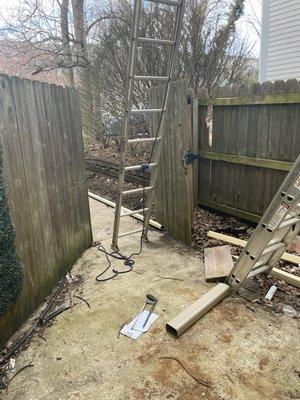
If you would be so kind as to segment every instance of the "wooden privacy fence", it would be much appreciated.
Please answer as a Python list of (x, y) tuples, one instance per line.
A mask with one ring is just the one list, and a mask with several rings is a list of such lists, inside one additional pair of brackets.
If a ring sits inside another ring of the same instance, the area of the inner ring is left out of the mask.
[(211, 98), (199, 98), (199, 151), (201, 155), (199, 163), (199, 204), (206, 206), (257, 222), (270, 202), (294, 161), (300, 152), (300, 83), (295, 80), (285, 82), (281, 81), (271, 83), (257, 84), (242, 88), (221, 89)]
[(24, 282), (20, 299), (13, 309), (0, 319), (0, 348), (6, 341), (50, 292), (60, 279), (69, 269), (91, 242), (91, 230), (84, 159), (79, 106), (76, 91), (72, 89), (4, 75), (0, 75), (0, 137), (3, 141), (4, 149), (4, 168), (9, 206), (16, 233), (16, 246), (24, 269)]
[[(192, 214), (193, 206), (199, 204), (256, 222), (259, 220), (300, 152), (300, 83), (294, 79), (286, 82), (281, 81), (236, 88), (220, 88), (213, 97), (203, 96), (198, 100), (193, 98), (193, 94), (182, 81), (173, 82), (168, 106), (163, 143), (163, 150), (159, 168), (156, 194), (155, 215), (157, 220), (179, 239), (187, 243), (191, 241)], [(162, 104), (163, 88), (156, 86), (151, 91), (151, 106), (155, 108)], [(183, 160), (188, 151), (201, 155), (198, 161), (186, 164)], [(157, 125), (157, 119), (154, 115), (152, 122), (153, 134)]]

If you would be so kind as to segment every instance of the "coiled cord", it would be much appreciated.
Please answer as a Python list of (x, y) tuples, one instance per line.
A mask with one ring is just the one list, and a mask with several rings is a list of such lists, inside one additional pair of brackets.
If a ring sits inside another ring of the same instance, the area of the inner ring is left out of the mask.
[[(99, 274), (95, 278), (97, 282), (103, 282), (108, 281), (113, 279), (119, 275), (131, 272), (135, 263), (135, 262), (132, 258), (133, 256), (137, 256), (141, 254), (143, 249), (143, 237), (145, 225), (145, 200), (146, 202), (145, 193), (146, 181), (145, 177), (145, 173), (149, 166), (148, 164), (141, 164), (141, 168), (143, 173), (143, 202), (142, 200), (143, 208), (143, 229), (142, 234), (140, 238), (140, 248), (138, 252), (134, 252), (129, 256), (123, 255), (122, 253), (115, 251), (109, 253), (101, 243), (97, 248), (99, 251), (104, 253), (108, 262), (108, 266)], [(112, 269), (113, 275), (107, 278), (100, 278), (111, 268), (111, 261), (109, 257), (111, 257), (115, 259), (124, 261), (124, 266), (128, 267), (128, 269), (124, 271), (119, 271), (115, 269)]]

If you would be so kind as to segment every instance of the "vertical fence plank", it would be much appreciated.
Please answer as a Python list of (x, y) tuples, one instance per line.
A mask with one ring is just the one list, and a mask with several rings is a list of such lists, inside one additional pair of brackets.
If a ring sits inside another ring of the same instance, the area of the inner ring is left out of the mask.
[[(211, 162), (212, 161), (200, 158), (199, 162), (199, 166), (198, 189), (198, 197), (211, 201), (213, 200), (212, 187)], [(209, 141), (209, 130), (207, 118), (208, 118), (208, 107), (199, 105), (198, 112), (198, 119), (199, 141), (199, 147), (200, 155), (202, 150), (205, 151), (210, 151), (211, 147)]]
[[(199, 127), (199, 123), (198, 125), (199, 117), (199, 111), (198, 113), (199, 107), (198, 100), (193, 97), (192, 118), (193, 140), (193, 145), (192, 149), (194, 153), (195, 154), (199, 154), (200, 150), (199, 145), (199, 133), (198, 135)], [(193, 205), (195, 208), (198, 204), (199, 190), (199, 178), (198, 180), (199, 172), (199, 160), (196, 160), (193, 169)]]
[(60, 265), (61, 259), (62, 247), (59, 223), (57, 216), (59, 204), (59, 199), (56, 199), (56, 189), (55, 182), (56, 176), (54, 168), (53, 151), (52, 145), (53, 135), (50, 122), (47, 118), (46, 109), (47, 105), (44, 100), (43, 89), (43, 83), (39, 82), (34, 82), (35, 102), (38, 118), (39, 133), (42, 144), (42, 152), (44, 171), (44, 177), (46, 185), (46, 194), (48, 201), (49, 211), (48, 209), (49, 216), (48, 225), (44, 227), (49, 233), (50, 242), (49, 245), (49, 255), (50, 269), (44, 272), (47, 274), (43, 277), (48, 281), (50, 286), (59, 279), (58, 269), (58, 265)]
[[(77, 152), (76, 156), (78, 165), (79, 180), (78, 195), (78, 202), (81, 206), (79, 210), (80, 222), (81, 229), (83, 233), (81, 244), (83, 246), (82, 251), (86, 249), (90, 244), (92, 240), (91, 223), (89, 208), (89, 201), (88, 192), (87, 177), (85, 160), (84, 155), (84, 146), (82, 138), (82, 132), (81, 128), (82, 126), (80, 105), (76, 90), (73, 88), (71, 88), (72, 104), (72, 111), (74, 116), (75, 126), (74, 136), (75, 142), (75, 147)], [(75, 255), (76, 259), (77, 257), (76, 253)]]
[[(246, 156), (246, 135), (248, 123), (248, 108), (243, 106), (237, 108), (236, 113), (237, 111), (238, 125), (236, 148), (236, 154), (240, 156)], [(246, 167), (242, 165), (238, 167), (236, 173), (235, 203), (235, 207), (244, 209), (246, 205), (247, 193), (246, 194), (247, 186), (245, 179), (245, 173)]]

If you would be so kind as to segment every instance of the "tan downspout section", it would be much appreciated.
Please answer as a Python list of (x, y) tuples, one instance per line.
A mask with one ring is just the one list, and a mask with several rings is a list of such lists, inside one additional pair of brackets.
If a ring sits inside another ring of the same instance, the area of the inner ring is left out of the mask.
[(226, 297), (230, 289), (228, 285), (223, 283), (220, 283), (212, 289), (198, 300), (183, 311), (169, 322), (166, 325), (167, 331), (173, 334), (178, 337), (197, 321), (205, 314), (224, 298)]

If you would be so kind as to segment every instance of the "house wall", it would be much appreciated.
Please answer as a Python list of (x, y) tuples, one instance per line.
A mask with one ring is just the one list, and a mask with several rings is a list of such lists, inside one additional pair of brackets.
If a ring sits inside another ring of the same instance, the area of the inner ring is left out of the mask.
[(295, 78), (300, 79), (300, 0), (263, 0), (262, 23), (261, 53), (260, 64), (260, 82), (272, 80), (291, 79)]

